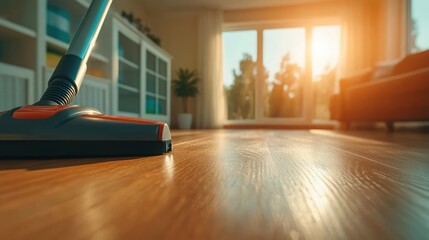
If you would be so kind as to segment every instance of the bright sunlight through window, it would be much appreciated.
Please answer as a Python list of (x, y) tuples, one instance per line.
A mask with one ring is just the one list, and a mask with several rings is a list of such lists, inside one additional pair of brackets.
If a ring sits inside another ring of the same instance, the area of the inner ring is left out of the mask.
[(319, 81), (321, 77), (317, 77), (328, 71), (329, 71), (337, 65), (339, 59), (340, 47), (340, 26), (320, 26), (313, 29), (312, 48), (312, 54), (313, 76), (313, 81)]

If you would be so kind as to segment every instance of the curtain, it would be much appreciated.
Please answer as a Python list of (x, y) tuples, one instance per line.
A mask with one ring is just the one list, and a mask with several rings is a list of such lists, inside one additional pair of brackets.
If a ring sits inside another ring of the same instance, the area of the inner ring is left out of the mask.
[(351, 1), (345, 1), (343, 7), (342, 41), (340, 73), (340, 77), (350, 76), (359, 72), (372, 66), (376, 57), (376, 50), (375, 46), (377, 45), (378, 26), (377, 11), (378, 10), (377, 1), (369, 0), (355, 0)]
[(197, 96), (197, 114), (196, 122), (197, 128), (203, 129), (214, 128), (218, 128), (222, 127), (225, 114), (224, 91), (222, 77), (222, 29), (223, 15), (221, 10), (213, 10), (211, 11), (205, 11), (201, 13), (199, 31), (199, 59), (198, 70), (200, 78), (199, 93)]
[(350, 76), (357, 73), (372, 67), (379, 62), (397, 60), (405, 55), (406, 43), (406, 0), (355, 0), (351, 1), (345, 1), (343, 6), (342, 41), (340, 73), (340, 77)]

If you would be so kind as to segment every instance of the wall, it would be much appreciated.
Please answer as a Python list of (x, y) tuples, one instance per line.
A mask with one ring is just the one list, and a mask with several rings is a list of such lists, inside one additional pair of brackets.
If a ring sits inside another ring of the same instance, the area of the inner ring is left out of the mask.
[(229, 24), (234, 23), (252, 23), (289, 20), (296, 21), (305, 21), (315, 19), (319, 19), (336, 17), (340, 16), (341, 10), (341, 1), (333, 1), (329, 2), (320, 3), (312, 4), (304, 4), (296, 6), (290, 6), (270, 8), (262, 8), (238, 10), (228, 10), (224, 12), (224, 22)]
[[(173, 56), (172, 63), (172, 79), (175, 79), (177, 69), (181, 68), (198, 69), (198, 49), (199, 13), (196, 11), (169, 11), (157, 12), (153, 11), (151, 15), (154, 19), (153, 23), (154, 31), (161, 37), (161, 46)], [(181, 99), (177, 98), (172, 91), (171, 112), (171, 122), (173, 127), (177, 127), (177, 115), (183, 111), (182, 108)], [(190, 99), (189, 104), (189, 108), (194, 117), (196, 116), (196, 106), (195, 99)]]
[(342, 75), (349, 75), (361, 71), (366, 68), (372, 67), (379, 62), (397, 60), (404, 56), (406, 52), (406, 22), (404, 5), (406, 0), (380, 0), (376, 1), (370, 0), (357, 0), (353, 1), (344, 1), (342, 13), (343, 31), (342, 62), (341, 71)]
[(150, 26), (152, 23), (151, 19), (149, 16), (148, 12), (147, 7), (140, 3), (138, 3), (134, 0), (119, 0), (117, 1), (113, 1), (112, 6), (111, 8), (115, 11), (119, 13), (121, 13), (123, 10), (128, 13), (131, 12), (137, 17), (141, 19), (144, 24), (148, 24)]

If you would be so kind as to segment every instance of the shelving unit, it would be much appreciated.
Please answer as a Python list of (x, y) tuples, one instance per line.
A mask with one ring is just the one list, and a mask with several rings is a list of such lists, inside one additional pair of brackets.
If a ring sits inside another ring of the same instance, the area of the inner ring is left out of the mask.
[(171, 56), (128, 23), (119, 16), (115, 15), (113, 21), (113, 46), (117, 46), (112, 53), (114, 66), (112, 74), (114, 83), (114, 96), (118, 99), (117, 104), (114, 108), (114, 113), (130, 116), (169, 122), (170, 118), (170, 72)]
[[(37, 35), (36, 28), (36, 22), (37, 16), (33, 12), (37, 5), (37, 1), (13, 0), (1, 0), (0, 3), (0, 111), (9, 109), (17, 106), (31, 103), (34, 99), (34, 84), (36, 64), (37, 59), (36, 52)], [(16, 4), (20, 6), (20, 9), (15, 9)]]

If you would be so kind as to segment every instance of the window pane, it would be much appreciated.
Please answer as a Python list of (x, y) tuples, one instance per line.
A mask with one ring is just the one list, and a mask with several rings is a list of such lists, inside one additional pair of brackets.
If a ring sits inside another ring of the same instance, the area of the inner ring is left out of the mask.
[(146, 74), (146, 91), (152, 93), (156, 94), (156, 76), (148, 72)]
[(124, 34), (120, 33), (119, 34), (118, 53), (119, 57), (123, 58), (137, 65), (141, 64), (140, 63), (140, 45), (127, 38)]
[(429, 8), (429, 0), (411, 0), (411, 15), (412, 17), (410, 29), (411, 29), (411, 37), (410, 42), (411, 52), (416, 52), (425, 50), (429, 48), (429, 14), (427, 13)]
[(158, 59), (159, 73), (161, 75), (164, 77), (167, 77), (167, 63), (161, 59)]
[(146, 95), (146, 113), (151, 114), (156, 114), (156, 98), (152, 96)]
[(118, 105), (119, 111), (134, 113), (140, 113), (140, 93), (136, 92), (133, 92), (129, 90), (119, 87), (118, 95)]
[(124, 84), (128, 86), (136, 88), (140, 88), (140, 70), (129, 66), (129, 65), (125, 63), (120, 61), (119, 63), (118, 80), (119, 83)]
[(158, 108), (158, 114), (165, 115), (166, 115), (167, 110), (167, 106), (166, 101), (165, 99), (158, 98), (159, 103)]
[(330, 118), (329, 103), (330, 97), (334, 92), (336, 80), (336, 73), (340, 50), (340, 26), (320, 26), (313, 28), (312, 41), (312, 69), (313, 97), (313, 118), (318, 119), (329, 120)]
[(255, 90), (256, 68), (257, 44), (257, 32), (253, 30), (249, 31), (239, 31), (223, 32), (223, 77), (227, 100), (228, 118), (230, 120), (245, 119), (255, 119)]
[(146, 62), (146, 64), (147, 68), (155, 72), (156, 72), (156, 56), (152, 53), (149, 51), (147, 51)]
[(305, 66), (306, 48), (305, 28), (288, 28), (286, 29), (272, 29), (263, 31), (263, 63), (265, 70), (265, 89), (261, 89), (264, 93), (264, 116), (274, 118), (295, 118), (303, 116), (303, 90)]
[(163, 78), (158, 78), (158, 85), (159, 83), (158, 89), (158, 93), (161, 97), (162, 96), (166, 97), (167, 95), (167, 84), (166, 80), (162, 79)]

